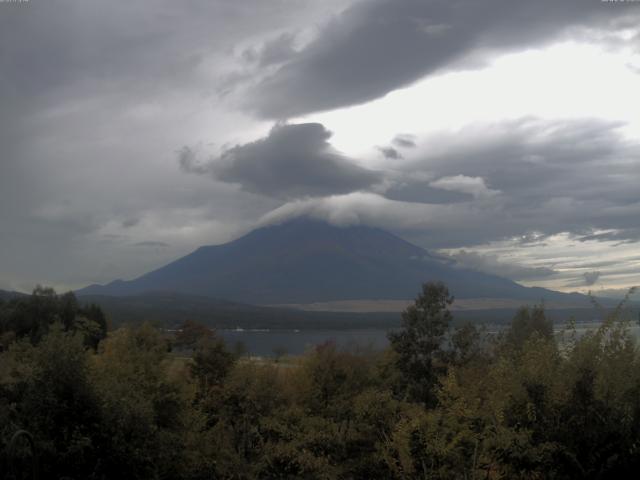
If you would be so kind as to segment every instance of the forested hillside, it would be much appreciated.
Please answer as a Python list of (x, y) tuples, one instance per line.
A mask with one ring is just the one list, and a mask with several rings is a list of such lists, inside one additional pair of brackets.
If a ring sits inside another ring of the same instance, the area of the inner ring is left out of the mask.
[[(209, 479), (308, 478), (312, 479), (515, 478), (632, 478), (640, 466), (640, 355), (622, 303), (598, 329), (579, 337), (571, 326), (558, 338), (540, 306), (522, 308), (502, 335), (489, 336), (472, 324), (453, 328), (449, 292), (443, 284), (424, 284), (420, 297), (402, 314), (402, 328), (389, 336), (390, 348), (381, 352), (364, 349), (345, 351), (330, 343), (319, 345), (299, 358), (251, 359), (230, 350), (213, 331), (194, 322), (186, 322), (176, 335), (168, 336), (148, 324), (108, 331), (100, 308), (79, 305), (71, 294), (60, 296), (48, 289), (39, 289), (30, 297), (0, 302), (0, 465), (25, 479), (37, 464), (43, 478), (102, 479)], [(38, 463), (25, 439), (33, 438)]]

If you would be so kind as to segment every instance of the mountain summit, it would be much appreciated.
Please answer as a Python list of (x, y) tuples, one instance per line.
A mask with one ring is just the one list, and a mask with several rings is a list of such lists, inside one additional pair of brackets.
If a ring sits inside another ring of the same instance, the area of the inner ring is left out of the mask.
[(381, 229), (363, 226), (338, 227), (323, 222), (306, 219), (297, 219), (283, 224), (257, 229), (238, 239), (222, 245), (201, 247), (189, 255), (131, 281), (116, 281), (104, 286), (93, 285), (79, 291), (78, 295), (99, 295), (124, 296), (152, 292), (172, 292), (203, 296), (255, 304), (273, 304), (306, 303), (361, 299), (412, 299), (424, 281), (443, 280), (456, 298), (502, 298), (534, 301), (567, 299), (569, 295), (538, 288), (527, 288), (505, 278), (460, 268), (454, 264), (430, 255), (427, 251)]

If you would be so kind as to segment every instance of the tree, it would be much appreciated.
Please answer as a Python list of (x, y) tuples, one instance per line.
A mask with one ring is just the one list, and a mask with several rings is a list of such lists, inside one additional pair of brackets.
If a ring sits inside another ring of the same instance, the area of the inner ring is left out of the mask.
[(105, 314), (99, 306), (95, 304), (91, 304), (80, 309), (74, 323), (74, 328), (82, 333), (85, 339), (85, 345), (96, 350), (100, 341), (107, 337), (108, 326)]
[(148, 479), (153, 478), (179, 478), (178, 471), (181, 467), (186, 449), (185, 434), (190, 398), (183, 389), (180, 378), (172, 379), (168, 373), (173, 361), (168, 352), (168, 345), (161, 333), (148, 324), (135, 328), (122, 328), (112, 333), (100, 346), (99, 353), (92, 358), (92, 374), (94, 387), (100, 400), (101, 426), (95, 432), (94, 437), (100, 448), (101, 460), (98, 471), (102, 478)]
[(545, 317), (544, 305), (537, 305), (532, 308), (525, 306), (520, 308), (512, 320), (511, 325), (506, 335), (506, 342), (517, 349), (521, 349), (526, 341), (534, 334), (536, 334), (547, 341), (553, 339), (553, 323)]
[(208, 327), (200, 323), (190, 320), (185, 320), (180, 327), (178, 332), (175, 337), (175, 346), (179, 348), (191, 350), (196, 349), (200, 341), (214, 338), (214, 332)]
[(35, 345), (47, 334), (54, 323), (59, 322), (65, 331), (72, 332), (80, 332), (83, 336), (85, 345), (95, 350), (99, 342), (107, 336), (107, 323), (105, 315), (99, 306), (93, 304), (81, 307), (72, 291), (59, 296), (53, 289), (39, 286), (34, 289), (32, 296), (12, 298), (6, 305), (0, 305), (0, 343), (4, 345), (16, 339), (27, 338)]
[(0, 361), (5, 367), (5, 375), (0, 375), (0, 410), (6, 411), (7, 416), (0, 415), (0, 423), (6, 422), (6, 431), (12, 433), (18, 429), (24, 429), (34, 436), (42, 471), (52, 478), (68, 476), (75, 478), (89, 478), (100, 454), (92, 438), (99, 422), (99, 402), (91, 384), (87, 353), (80, 334), (63, 331), (62, 323), (56, 323), (35, 347), (26, 341), (16, 342)]
[(467, 323), (456, 328), (450, 337), (449, 346), (449, 363), (456, 366), (462, 366), (477, 359), (479, 356), (483, 355), (482, 334), (481, 330), (471, 323)]
[(403, 385), (401, 387), (411, 399), (423, 403), (428, 406), (433, 406), (436, 400), (434, 389), (438, 382), (438, 377), (444, 373), (446, 369), (442, 345), (449, 328), (452, 316), (448, 308), (453, 301), (446, 286), (440, 282), (429, 282), (422, 285), (422, 293), (416, 298), (415, 303), (407, 308), (402, 314), (402, 329), (398, 332), (392, 332), (387, 336), (396, 355), (396, 366), (402, 374)]
[(191, 366), (192, 375), (196, 378), (203, 393), (213, 386), (219, 386), (232, 368), (236, 361), (236, 356), (226, 348), (224, 341), (216, 335), (208, 338), (204, 338), (199, 341), (193, 355), (193, 363)]

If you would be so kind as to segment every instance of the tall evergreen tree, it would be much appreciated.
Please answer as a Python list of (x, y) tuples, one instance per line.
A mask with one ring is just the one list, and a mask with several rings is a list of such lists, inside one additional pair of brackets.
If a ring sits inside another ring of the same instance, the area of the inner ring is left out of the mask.
[(449, 293), (448, 289), (442, 282), (429, 282), (422, 285), (422, 293), (416, 298), (415, 303), (407, 308), (402, 315), (402, 329), (398, 332), (392, 332), (388, 335), (391, 345), (397, 356), (396, 364), (402, 375), (402, 383), (401, 387), (412, 400), (421, 402), (428, 406), (433, 406), (436, 400), (434, 389), (438, 381), (438, 376), (444, 373), (446, 366), (442, 346), (450, 324), (452, 316), (448, 308), (453, 303), (453, 298)]

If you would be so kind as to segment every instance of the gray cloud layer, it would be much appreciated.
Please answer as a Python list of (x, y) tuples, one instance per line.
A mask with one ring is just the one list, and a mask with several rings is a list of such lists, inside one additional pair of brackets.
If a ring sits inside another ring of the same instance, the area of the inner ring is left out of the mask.
[(225, 151), (219, 158), (200, 164), (193, 151), (187, 147), (183, 148), (179, 155), (179, 162), (182, 169), (187, 172), (201, 174), (210, 172), (221, 181), (239, 184), (243, 190), (271, 197), (284, 199), (347, 193), (368, 188), (382, 179), (381, 174), (358, 166), (335, 150), (328, 141), (332, 134), (323, 125), (314, 123), (307, 124), (279, 125), (274, 126), (267, 137), (247, 144), (236, 146)]
[(557, 272), (550, 268), (544, 267), (530, 267), (508, 262), (509, 261), (500, 260), (497, 255), (483, 255), (479, 253), (462, 250), (452, 256), (461, 267), (490, 273), (515, 280), (534, 280), (555, 275)]
[(425, 169), (439, 177), (462, 175), (482, 179), (502, 194), (492, 199), (496, 220), (487, 225), (486, 235), (493, 237), (525, 231), (526, 227), (550, 234), (565, 230), (579, 235), (597, 229), (615, 229), (621, 237), (637, 239), (637, 220), (640, 209), (637, 186), (640, 181), (640, 144), (623, 139), (618, 130), (620, 124), (591, 119), (558, 121), (542, 121), (534, 119), (523, 119), (493, 125), (473, 126), (456, 133), (432, 137), (424, 141), (428, 148), (425, 156), (407, 164), (406, 168), (411, 171)]
[(629, 13), (631, 5), (622, 3), (612, 6), (598, 0), (548, 0), (526, 1), (500, 0), (372, 0), (358, 2), (335, 17), (317, 33), (317, 38), (299, 52), (291, 50), (289, 61), (258, 83), (251, 92), (245, 106), (262, 117), (281, 119), (357, 104), (378, 98), (396, 89), (407, 85), (431, 73), (454, 66), (475, 66), (486, 58), (487, 52), (506, 51), (549, 42), (572, 28), (602, 26)]
[(598, 271), (593, 271), (589, 272), (585, 272), (583, 275), (585, 281), (585, 285), (590, 286), (594, 285), (599, 279), (601, 275), (602, 274)]
[[(638, 10), (631, 2), (606, 5), (596, 0), (539, 1), (371, 0), (347, 4), (342, 0), (246, 0), (235, 2), (219, 0), (108, 2), (97, 0), (34, 0), (20, 4), (0, 4), (0, 253), (0, 283), (11, 288), (28, 288), (38, 282), (70, 286), (134, 276), (184, 254), (199, 245), (222, 242), (253, 227), (258, 219), (272, 211), (275, 218), (306, 210), (345, 222), (363, 221), (397, 230), (428, 247), (472, 245), (537, 229), (546, 234), (568, 229), (584, 242), (591, 239), (627, 242), (638, 238), (638, 145), (620, 139), (616, 125), (596, 120), (545, 122), (532, 119), (471, 127), (457, 133), (420, 137), (402, 133), (381, 151), (391, 157), (384, 172), (367, 170), (332, 148), (327, 130), (319, 124), (281, 125), (254, 142), (267, 127), (217, 94), (231, 83), (251, 111), (273, 119), (367, 101), (434, 72), (476, 64), (496, 52), (548, 43), (573, 26), (607, 27), (608, 22)], [(178, 152), (181, 169), (198, 175), (181, 175), (176, 169), (176, 147), (209, 143), (238, 145), (212, 160), (193, 147)], [(371, 138), (371, 145), (386, 145), (387, 139)], [(313, 35), (308, 26), (322, 25)], [(327, 24), (326, 14), (338, 12)]]
[(416, 146), (415, 139), (415, 135), (405, 134), (398, 134), (391, 142), (396, 146), (402, 148), (413, 148)]
[(567, 232), (585, 240), (597, 230), (611, 230), (604, 239), (639, 240), (637, 222), (640, 214), (637, 186), (640, 182), (640, 144), (626, 140), (619, 133), (620, 124), (593, 119), (553, 121), (526, 118), (494, 124), (472, 125), (457, 132), (439, 134), (420, 139), (410, 158), (393, 162), (393, 170), (385, 172), (386, 191), (372, 196), (348, 196), (291, 203), (272, 217), (280, 221), (283, 217), (308, 213), (341, 223), (369, 222), (405, 232), (420, 243), (434, 247), (463, 247), (521, 235), (536, 231), (538, 236)]
[(387, 147), (378, 147), (378, 149), (383, 156), (388, 159), (399, 159), (403, 158), (402, 154), (395, 148), (390, 146), (385, 146)]
[[(27, 290), (39, 282), (69, 287), (136, 275), (189, 251), (198, 244), (219, 242), (244, 229), (257, 217), (278, 205), (274, 201), (249, 195), (223, 183), (213, 183), (175, 172), (175, 147), (200, 142), (203, 123), (216, 132), (216, 141), (243, 141), (257, 122), (216, 102), (216, 84), (235, 64), (230, 51), (249, 38), (262, 38), (300, 23), (305, 25), (334, 4), (300, 0), (245, 0), (238, 2), (219, 0), (108, 2), (98, 0), (32, 0), (23, 4), (0, 3), (0, 226), (0, 283)], [(133, 248), (133, 244), (144, 241), (169, 243), (167, 248)]]

